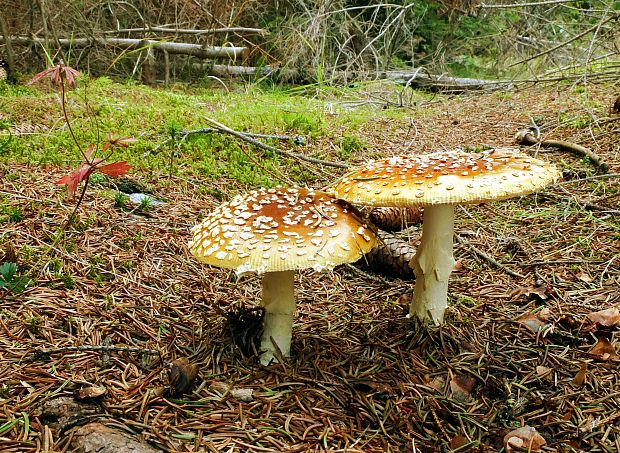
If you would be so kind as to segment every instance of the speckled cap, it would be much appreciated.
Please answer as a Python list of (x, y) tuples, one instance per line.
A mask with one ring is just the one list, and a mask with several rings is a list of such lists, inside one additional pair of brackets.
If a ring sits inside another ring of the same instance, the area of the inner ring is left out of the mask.
[(217, 208), (192, 229), (193, 237), (189, 244), (190, 251), (199, 260), (214, 266), (235, 269), (238, 273), (253, 272), (271, 272), (309, 268), (317, 270), (329, 269), (339, 264), (355, 261), (374, 247), (378, 241), (375, 233), (353, 213), (348, 203), (334, 198), (327, 193), (300, 188), (277, 188), (254, 191), (238, 196)]
[(532, 193), (560, 179), (560, 173), (554, 165), (522, 154), (516, 149), (508, 148), (500, 148), (485, 153), (477, 154), (460, 151), (438, 152), (430, 154), (399, 156), (369, 162), (346, 175), (333, 188), (333, 196), (358, 204), (381, 206), (429, 206), (441, 204), (457, 204), (480, 203), (493, 200), (499, 200)]

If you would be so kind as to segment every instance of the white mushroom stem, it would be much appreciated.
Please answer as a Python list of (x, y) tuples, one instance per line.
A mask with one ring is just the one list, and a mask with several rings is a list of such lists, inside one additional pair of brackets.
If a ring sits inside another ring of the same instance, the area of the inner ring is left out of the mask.
[(263, 332), (260, 348), (261, 352), (260, 361), (263, 365), (267, 365), (273, 361), (277, 361), (274, 354), (275, 349), (274, 342), (284, 357), (290, 356), (290, 348), (292, 332), (293, 317), (295, 309), (294, 290), (294, 271), (265, 272), (262, 281), (262, 304), (265, 310), (263, 325)]
[(455, 261), (453, 257), (454, 205), (425, 206), (421, 242), (416, 254), (409, 265), (415, 270), (416, 280), (410, 310), (410, 316), (414, 315), (423, 320), (429, 319), (437, 325), (442, 323), (447, 304), (448, 279), (454, 267)]

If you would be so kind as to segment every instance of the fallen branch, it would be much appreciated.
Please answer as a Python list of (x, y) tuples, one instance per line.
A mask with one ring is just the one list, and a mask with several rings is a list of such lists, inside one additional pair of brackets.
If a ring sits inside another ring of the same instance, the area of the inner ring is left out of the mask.
[(202, 117), (207, 121), (216, 127), (220, 132), (224, 132), (263, 149), (277, 153), (292, 158), (321, 165), (347, 169), (351, 167), (349, 164), (327, 161), (284, 150), (265, 144), (260, 141), (248, 136), (241, 132), (236, 131), (208, 117)]
[[(73, 49), (93, 46), (108, 47), (115, 47), (123, 49), (132, 49), (153, 48), (175, 54), (184, 54), (206, 59), (211, 58), (217, 58), (242, 59), (247, 55), (248, 47), (207, 47), (197, 44), (183, 43), (145, 39), (113, 38), (96, 38), (77, 38), (73, 39), (59, 38), (58, 42), (60, 46)], [(44, 43), (44, 39), (33, 37), (14, 36), (7, 39), (11, 44), (18, 45), (30, 45), (33, 43)], [(7, 38), (1, 37), (0, 42), (6, 42)]]
[(484, 91), (505, 90), (514, 88), (514, 82), (509, 80), (492, 80), (468, 78), (458, 78), (442, 75), (433, 75), (422, 71), (418, 67), (418, 70), (406, 72), (402, 71), (386, 71), (378, 75), (384, 79), (399, 81), (409, 87), (440, 92)]
[(93, 351), (96, 352), (125, 352), (147, 354), (158, 355), (161, 353), (157, 350), (135, 347), (130, 347), (99, 345), (84, 345), (80, 346), (71, 346), (54, 349), (42, 350), (36, 350), (32, 355), (32, 360), (48, 360), (52, 354), (71, 352)]
[(592, 151), (580, 145), (560, 140), (540, 140), (534, 136), (529, 129), (523, 129), (517, 133), (515, 138), (520, 145), (530, 146), (538, 144), (542, 146), (553, 147), (563, 150), (565, 150), (582, 157), (587, 157), (590, 161), (594, 165), (604, 173), (607, 173), (609, 166), (602, 158)]
[(554, 4), (569, 3), (574, 0), (546, 0), (544, 1), (533, 2), (521, 3), (517, 3), (495, 4), (485, 4), (483, 3), (478, 6), (478, 8), (483, 9), (509, 9), (521, 7), (541, 6)]
[(114, 30), (104, 31), (103, 34), (116, 34), (120, 33), (143, 32), (176, 33), (174, 34), (195, 34), (199, 35), (204, 34), (235, 33), (258, 34), (262, 35), (268, 32), (264, 29), (259, 28), (237, 27), (229, 27), (209, 29), (181, 29), (168, 27), (150, 26), (146, 26), (142, 28), (125, 28)]
[[(442, 75), (430, 75), (420, 68), (410, 71), (386, 71), (374, 73), (356, 73), (337, 71), (333, 73), (335, 79), (349, 80), (356, 79), (384, 79), (396, 81), (408, 87), (431, 91), (445, 92), (482, 91), (507, 90), (513, 88), (515, 82), (508, 80), (491, 80), (468, 78), (458, 78)], [(207, 69), (210, 75), (221, 76), (272, 77), (276, 79), (287, 80), (299, 80), (314, 76), (313, 72), (302, 72), (295, 69), (285, 68), (277, 68), (269, 66), (256, 67), (232, 65), (214, 65), (205, 67), (199, 64), (193, 64), (196, 69)]]
[[(142, 157), (147, 157), (158, 153), (161, 148), (178, 139), (179, 138), (182, 140), (191, 135), (203, 133), (221, 133), (222, 131), (217, 128), (210, 128), (202, 128), (190, 130), (181, 130), (173, 137), (167, 139), (160, 143), (154, 148), (144, 153)], [(290, 140), (297, 145), (305, 145), (308, 139), (304, 136), (293, 136), (264, 134), (245, 132), (239, 132), (239, 133), (252, 138), (260, 138), (280, 140)]]
[(525, 278), (524, 276), (518, 273), (513, 271), (506, 266), (473, 245), (459, 235), (455, 233), (455, 237), (458, 242), (463, 245), (472, 252), (479, 257), (485, 260), (496, 267), (502, 270), (509, 275), (516, 278)]
[[(248, 137), (255, 138), (259, 138), (279, 140), (290, 140), (297, 145), (305, 145), (307, 141), (306, 136), (297, 136), (277, 135), (265, 134), (246, 132), (238, 132), (241, 134)], [(179, 135), (183, 137), (188, 136), (193, 134), (204, 133), (221, 132), (221, 130), (217, 128), (199, 128), (201, 129), (189, 130), (183, 130), (179, 132)]]

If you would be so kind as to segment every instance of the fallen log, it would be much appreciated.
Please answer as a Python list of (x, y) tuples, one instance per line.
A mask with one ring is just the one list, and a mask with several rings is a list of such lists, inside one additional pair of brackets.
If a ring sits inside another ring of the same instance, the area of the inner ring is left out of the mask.
[(406, 86), (419, 89), (440, 92), (452, 92), (454, 93), (466, 91), (484, 91), (507, 90), (512, 89), (514, 85), (514, 81), (498, 80), (492, 80), (468, 78), (459, 78), (442, 75), (433, 75), (419, 69), (410, 71), (386, 71), (381, 74), (383, 78), (399, 82)]
[[(213, 58), (227, 58), (233, 60), (238, 60), (246, 57), (249, 51), (247, 47), (234, 47), (204, 46), (197, 44), (162, 41), (147, 39), (112, 38), (77, 38), (73, 39), (59, 38), (58, 43), (63, 47), (75, 49), (76, 48), (82, 48), (91, 46), (110, 47), (132, 50), (144, 48), (153, 48), (173, 54), (180, 54), (189, 55), (204, 59)], [(45, 44), (45, 40), (41, 38), (18, 36), (14, 36), (9, 38), (10, 43), (14, 45), (29, 45), (33, 43)], [(6, 38), (1, 37), (0, 42), (6, 42)]]
[[(419, 70), (414, 71), (388, 71), (377, 73), (362, 73), (353, 74), (340, 71), (334, 71), (334, 79), (340, 80), (365, 79), (381, 79), (392, 80), (407, 87), (436, 92), (446, 92), (455, 93), (467, 91), (485, 91), (508, 90), (513, 88), (515, 82), (511, 81), (475, 79), (471, 78), (458, 78), (441, 75), (431, 75)], [(279, 80), (296, 81), (304, 78), (312, 78), (314, 74), (310, 72), (303, 72), (296, 69), (286, 68), (278, 68), (269, 66), (257, 67), (230, 65), (213, 65), (206, 68), (210, 75), (219, 76), (272, 77)], [(205, 69), (205, 67), (198, 64), (194, 64), (195, 69)]]

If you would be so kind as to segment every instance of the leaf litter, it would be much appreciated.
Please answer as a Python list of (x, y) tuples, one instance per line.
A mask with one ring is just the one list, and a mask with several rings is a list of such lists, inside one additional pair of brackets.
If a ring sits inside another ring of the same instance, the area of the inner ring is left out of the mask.
[[(197, 183), (192, 180), (137, 172), (132, 177), (148, 180), (165, 193), (166, 206), (153, 206), (149, 216), (113, 209), (113, 201), (102, 192), (89, 189), (72, 228), (58, 244), (52, 241), (72, 207), (51, 182), (66, 170), (2, 164), (2, 196), (25, 215), (22, 221), (2, 224), (2, 248), (12, 247), (19, 273), (32, 269), (32, 281), (19, 293), (2, 292), (3, 306), (0, 318), (0, 385), (2, 413), (0, 444), (6, 452), (66, 451), (90, 432), (130, 433), (130, 440), (161, 451), (282, 451), (415, 452), (528, 450), (609, 452), (620, 450), (620, 372), (615, 361), (616, 306), (620, 281), (617, 199), (618, 179), (593, 179), (589, 164), (557, 151), (537, 150), (547, 159), (563, 163), (569, 183), (521, 200), (467, 207), (459, 215), (456, 230), (471, 232), (466, 240), (526, 278), (510, 276), (460, 244), (454, 248), (461, 270), (451, 278), (451, 303), (443, 327), (427, 327), (405, 317), (407, 305), (398, 298), (412, 289), (412, 282), (369, 280), (342, 267), (329, 274), (302, 272), (297, 276), (298, 301), (291, 360), (265, 368), (258, 365), (240, 331), (229, 327), (229, 314), (248, 308), (261, 297), (258, 277), (235, 280), (230, 273), (198, 264), (186, 252), (190, 226), (220, 201), (198, 191), (202, 184), (224, 192), (241, 189), (218, 181)], [(618, 144), (613, 141), (618, 125), (611, 122), (582, 131), (557, 123), (555, 112), (576, 105), (560, 90), (549, 88), (535, 92), (510, 93), (510, 99), (491, 95), (445, 100), (413, 121), (418, 132), (412, 136), (406, 124), (376, 120), (359, 132), (389, 155), (402, 152), (404, 144), (422, 151), (488, 142), (510, 146), (512, 133), (532, 117), (547, 116), (546, 128), (567, 139), (593, 147), (610, 162), (610, 174), (620, 172)], [(398, 234), (402, 238), (416, 238), (417, 227)], [(601, 210), (587, 209), (586, 203), (596, 204)], [(172, 362), (181, 368), (171, 375)], [(601, 326), (593, 337), (592, 324)]]

